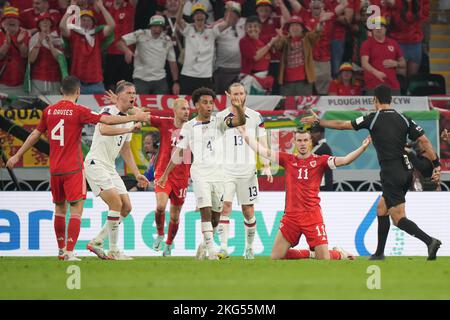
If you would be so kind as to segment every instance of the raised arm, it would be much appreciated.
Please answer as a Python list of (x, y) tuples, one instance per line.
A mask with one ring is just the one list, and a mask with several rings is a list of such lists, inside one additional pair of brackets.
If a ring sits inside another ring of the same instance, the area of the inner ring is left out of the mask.
[(120, 124), (130, 122), (148, 122), (150, 117), (150, 113), (148, 112), (144, 112), (138, 109), (139, 110), (136, 110), (135, 114), (125, 116), (113, 115), (102, 115), (100, 118), (100, 122), (103, 123), (110, 125), (115, 124)]
[(273, 151), (270, 149), (263, 146), (254, 139), (248, 135), (245, 126), (241, 126), (237, 128), (244, 139), (249, 146), (259, 155), (273, 162), (278, 163), (278, 153)]
[(242, 98), (238, 96), (234, 96), (230, 95), (226, 90), (225, 92), (227, 96), (227, 97), (231, 99), (231, 102), (237, 114), (235, 117), (229, 118), (226, 119), (226, 123), (229, 128), (237, 127), (245, 124), (246, 123), (246, 119), (244, 109), (244, 102), (245, 102)]
[(353, 162), (355, 160), (365, 151), (371, 142), (371, 138), (369, 137), (363, 141), (361, 146), (355, 150), (343, 157), (336, 157), (335, 159), (335, 163), (336, 167), (344, 166), (349, 164)]
[(106, 24), (105, 28), (103, 29), (103, 33), (105, 37), (113, 33), (115, 26), (115, 22), (113, 17), (112, 16), (105, 7), (103, 3), (103, 0), (94, 0), (94, 8), (102, 13), (103, 17), (104, 17)]
[(176, 23), (182, 32), (186, 26), (186, 23), (183, 18), (183, 9), (185, 4), (185, 0), (180, 0), (180, 2), (177, 13), (176, 19)]
[[(262, 174), (267, 176), (267, 181), (271, 183), (273, 182), (273, 178), (270, 167), (270, 160), (266, 158), (263, 158), (262, 161), (263, 165)], [(264, 149), (268, 150), (268, 147), (267, 136), (261, 136), (263, 137), (259, 137), (257, 141), (261, 147), (262, 148), (266, 148)]]
[(62, 36), (69, 38), (70, 36), (70, 31), (67, 26), (67, 21), (70, 16), (69, 12), (66, 11), (66, 12), (62, 18), (59, 25), (61, 32)]

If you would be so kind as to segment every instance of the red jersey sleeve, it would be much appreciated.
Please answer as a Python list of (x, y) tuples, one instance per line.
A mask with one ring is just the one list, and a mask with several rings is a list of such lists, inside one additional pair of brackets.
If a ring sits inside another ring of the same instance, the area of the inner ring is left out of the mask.
[(367, 40), (363, 42), (360, 50), (360, 54), (361, 58), (363, 56), (369, 56), (370, 58), (370, 53), (369, 55), (370, 49), (370, 42)]
[(335, 157), (334, 156), (326, 155), (321, 155), (320, 158), (320, 163), (324, 170), (331, 169), (333, 170), (336, 169)]
[(289, 154), (284, 152), (278, 152), (278, 156), (279, 162), (280, 165), (285, 168), (287, 161), (288, 163)]
[(43, 112), (39, 123), (36, 129), (40, 132), (43, 133), (47, 130), (47, 116), (48, 110), (46, 107)]
[(161, 128), (163, 124), (163, 122), (161, 118), (162, 117), (154, 116), (150, 116), (150, 125), (157, 128)]
[(79, 105), (78, 104), (79, 122), (82, 124), (97, 124), (102, 116), (102, 115), (95, 112), (83, 106)]

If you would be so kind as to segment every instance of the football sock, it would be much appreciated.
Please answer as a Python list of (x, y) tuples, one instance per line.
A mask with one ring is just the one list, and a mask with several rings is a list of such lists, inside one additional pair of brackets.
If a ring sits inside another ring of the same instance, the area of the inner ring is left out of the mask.
[(377, 216), (378, 224), (378, 241), (377, 248), (375, 254), (376, 256), (380, 256), (384, 254), (385, 247), (388, 235), (390, 228), (390, 220), (389, 216)]
[[(98, 243), (103, 243), (103, 242), (108, 235), (108, 230), (107, 223), (105, 223), (102, 228), (98, 235), (94, 238), (94, 241)], [(123, 221), (124, 217), (120, 215), (119, 224)]]
[(66, 221), (66, 216), (64, 215), (56, 215), (55, 213), (54, 220), (54, 229), (58, 246), (59, 249), (63, 249), (66, 246), (65, 241)]
[(171, 219), (169, 225), (168, 230), (168, 234), (166, 242), (167, 245), (171, 245), (177, 233), (178, 229), (179, 223), (174, 223)]
[(201, 228), (203, 235), (203, 242), (210, 255), (215, 254), (214, 250), (213, 237), (213, 228), (211, 222), (202, 222), (201, 224)]
[(248, 220), (244, 219), (245, 230), (246, 240), (246, 248), (251, 248), (253, 247), (253, 243), (256, 231), (256, 218), (253, 216), (252, 218)]
[(419, 228), (414, 222), (410, 220), (405, 217), (402, 217), (398, 222), (397, 227), (405, 231), (409, 234), (419, 239), (424, 242), (427, 246), (431, 244), (432, 240), (432, 238)]
[(111, 251), (117, 251), (118, 249), (117, 245), (118, 241), (119, 230), (120, 216), (120, 212), (111, 210), (108, 213), (108, 215), (106, 225), (107, 226), (109, 242), (109, 246)]
[(227, 251), (228, 249), (229, 228), (229, 225), (230, 221), (229, 216), (221, 215), (219, 225), (218, 233), (221, 246), (221, 249)]
[(310, 252), (311, 251), (307, 250), (289, 249), (288, 250), (284, 258), (285, 259), (309, 259), (310, 257)]
[(162, 212), (156, 211), (155, 214), (155, 219), (158, 235), (159, 236), (164, 236), (164, 231), (165, 217), (165, 213), (163, 210)]
[(338, 251), (334, 250), (329, 250), (330, 258), (330, 260), (341, 260), (341, 255)]
[(71, 252), (74, 248), (78, 238), (80, 230), (81, 219), (81, 215), (75, 214), (71, 214), (69, 221), (68, 227), (67, 248), (66, 246), (67, 251)]

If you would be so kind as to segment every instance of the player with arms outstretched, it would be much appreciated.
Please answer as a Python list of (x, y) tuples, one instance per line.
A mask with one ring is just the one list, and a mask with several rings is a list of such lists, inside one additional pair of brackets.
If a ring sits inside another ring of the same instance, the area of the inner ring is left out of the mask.
[[(244, 141), (237, 128), (226, 131), (224, 139), (225, 143), (224, 162), (225, 181), (224, 206), (220, 219), (218, 231), (221, 246), (219, 257), (224, 258), (228, 257), (229, 217), (232, 210), (232, 203), (234, 195), (236, 194), (238, 202), (242, 207), (242, 211), (244, 216), (245, 236), (245, 248), (244, 259), (254, 259), (253, 243), (256, 231), (256, 221), (254, 213), (254, 205), (257, 201), (259, 193), (256, 164), (256, 156), (254, 152)], [(243, 107), (246, 118), (246, 122), (245, 126), (248, 134), (257, 139), (263, 146), (267, 146), (267, 141), (266, 132), (264, 126), (264, 121), (260, 113), (245, 106), (246, 94), (244, 86), (239, 83), (234, 83), (230, 85), (226, 94), (232, 97), (240, 97), (244, 103)], [(218, 113), (217, 116), (223, 118), (229, 117), (236, 114), (236, 109), (232, 106)], [(272, 182), (273, 178), (270, 171), (270, 162), (264, 158), (264, 166), (263, 173), (267, 175), (268, 181)]]
[[(129, 122), (124, 124), (110, 125), (101, 123), (96, 125), (91, 147), (85, 159), (86, 178), (95, 196), (100, 196), (108, 206), (108, 212), (107, 221), (98, 235), (88, 243), (87, 249), (102, 259), (115, 260), (131, 260), (132, 258), (125, 255), (117, 246), (120, 222), (129, 215), (132, 209), (130, 199), (124, 183), (115, 168), (115, 160), (120, 154), (142, 188), (147, 186), (149, 182), (145, 176), (140, 174), (131, 151), (130, 142), (134, 131), (141, 129), (141, 124)], [(131, 82), (121, 81), (117, 84), (116, 93), (116, 103), (102, 108), (100, 114), (125, 116), (134, 106), (136, 99), (136, 92), (135, 87)], [(103, 241), (108, 236), (110, 249), (107, 255), (103, 249)]]
[(286, 182), (286, 189), (285, 212), (281, 220), (279, 230), (274, 243), (271, 255), (271, 259), (301, 259), (310, 257), (310, 251), (290, 249), (298, 244), (301, 235), (305, 235), (308, 244), (316, 259), (330, 259), (334, 260), (347, 259), (353, 259), (352, 255), (337, 247), (332, 250), (328, 250), (328, 242), (320, 204), (319, 192), (321, 183), (325, 170), (350, 164), (364, 152), (370, 143), (370, 138), (365, 139), (359, 148), (343, 157), (337, 157), (326, 155), (316, 155), (311, 153), (312, 143), (311, 134), (307, 131), (297, 130), (294, 135), (294, 145), (298, 151), (298, 155), (289, 154), (284, 152), (276, 152), (257, 143), (252, 137), (248, 135), (244, 127), (238, 128), (245, 140), (257, 153), (273, 162), (278, 163), (285, 168)]
[[(189, 180), (189, 173), (190, 153), (187, 159), (181, 164), (175, 167), (170, 174), (164, 188), (156, 184), (155, 191), (157, 206), (155, 213), (155, 219), (158, 235), (153, 245), (153, 249), (157, 251), (161, 250), (163, 246), (164, 236), (165, 211), (169, 197), (171, 201), (170, 208), (170, 220), (168, 230), (168, 234), (163, 252), (163, 256), (171, 256), (172, 243), (176, 235), (178, 228), (180, 212), (186, 196)], [(189, 105), (186, 99), (179, 98), (174, 101), (173, 106), (174, 118), (150, 116), (150, 125), (159, 129), (160, 133), (160, 144), (155, 171), (155, 180), (158, 181), (164, 173), (170, 161), (171, 157), (179, 138), (181, 128), (189, 119)]]
[(218, 257), (214, 247), (213, 238), (214, 229), (218, 224), (223, 205), (224, 183), (222, 139), (226, 130), (245, 124), (246, 120), (243, 110), (243, 100), (238, 97), (232, 97), (232, 102), (236, 110), (236, 115), (232, 117), (222, 118), (212, 115), (214, 104), (215, 94), (213, 90), (201, 87), (192, 93), (192, 100), (198, 112), (197, 116), (184, 124), (181, 130), (177, 147), (164, 173), (157, 183), (160, 187), (164, 187), (170, 173), (176, 165), (180, 164), (183, 151), (189, 147), (193, 155), (193, 161), (190, 170), (197, 206), (201, 213), (201, 228), (203, 235), (203, 243), (198, 247), (197, 258), (203, 260), (208, 252), (210, 260), (216, 260)]
[[(55, 209), (54, 228), (59, 249), (58, 257), (62, 260), (75, 261), (80, 260), (72, 253), (78, 238), (84, 201), (86, 197), (86, 185), (84, 173), (83, 156), (81, 145), (81, 134), (84, 124), (96, 124), (100, 122), (107, 124), (119, 124), (134, 121), (148, 121), (150, 115), (138, 110), (135, 114), (126, 116), (100, 115), (83, 106), (75, 104), (80, 94), (80, 82), (78, 78), (69, 75), (61, 81), (61, 89), (63, 96), (59, 102), (44, 109), (39, 125), (29, 136), (15, 155), (8, 160), (7, 165), (10, 169), (18, 162), (25, 152), (31, 148), (39, 140), (41, 135), (47, 131), (50, 148), (50, 158), (51, 190)], [(70, 219), (68, 225), (66, 244), (66, 215), (67, 201), (70, 205)]]

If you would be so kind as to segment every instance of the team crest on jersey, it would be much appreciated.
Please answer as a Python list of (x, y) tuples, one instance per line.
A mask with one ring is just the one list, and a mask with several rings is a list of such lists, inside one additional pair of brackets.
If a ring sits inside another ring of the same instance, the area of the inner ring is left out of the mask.
[(121, 13), (120, 12), (119, 17), (120, 20), (124, 19), (125, 15), (125, 13)]
[(316, 164), (317, 164), (315, 160), (310, 162), (310, 166), (314, 168), (315, 166), (316, 168)]
[(388, 46), (389, 51), (394, 52), (394, 47), (392, 46)]

